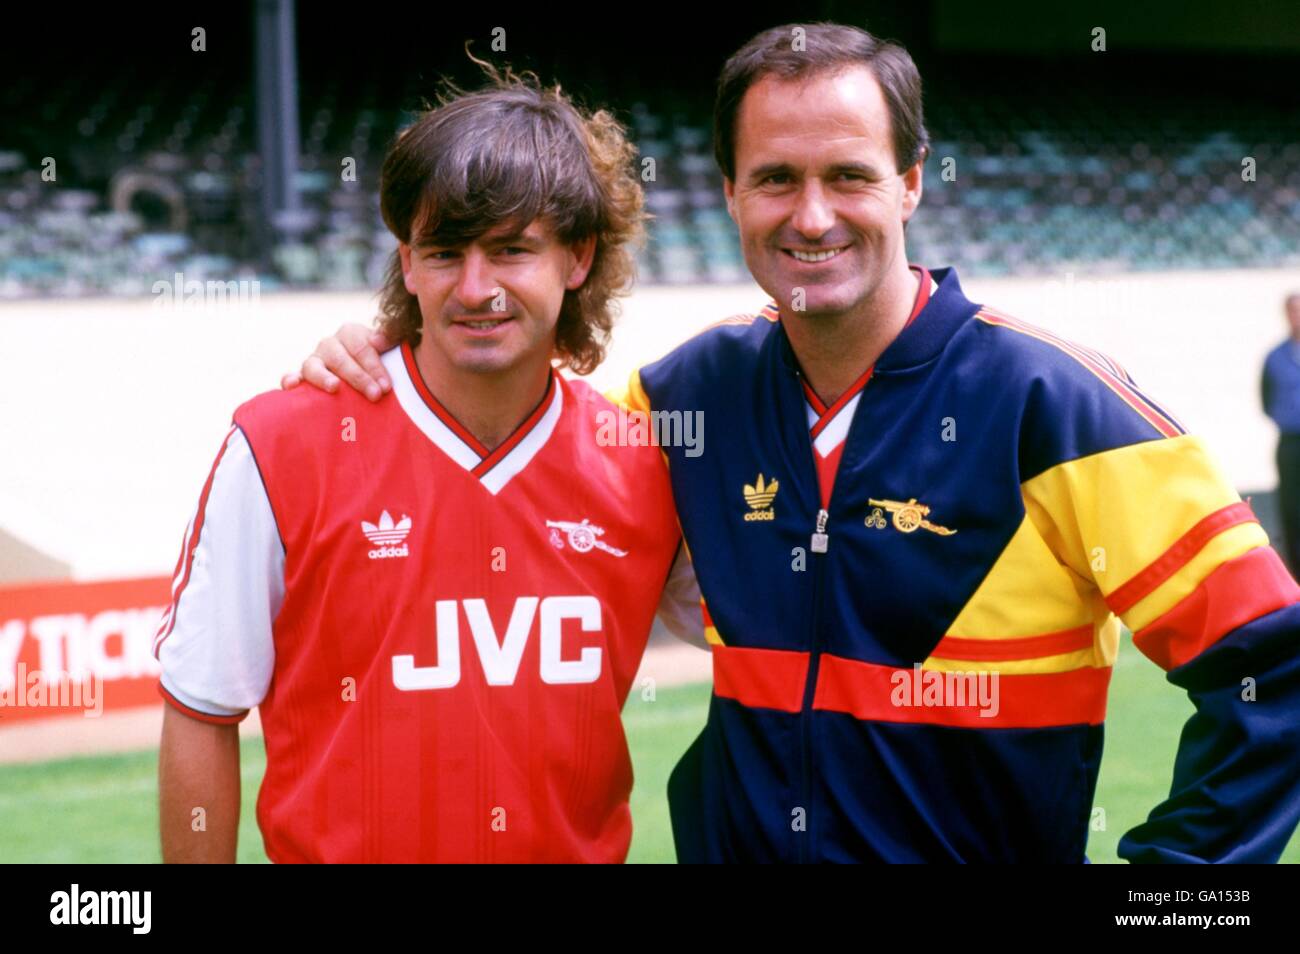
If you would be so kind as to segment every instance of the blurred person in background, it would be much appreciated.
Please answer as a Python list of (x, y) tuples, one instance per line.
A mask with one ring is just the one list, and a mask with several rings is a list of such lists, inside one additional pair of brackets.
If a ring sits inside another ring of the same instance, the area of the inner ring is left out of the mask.
[(1278, 506), (1283, 538), (1283, 555), (1292, 574), (1300, 570), (1300, 291), (1285, 298), (1284, 309), (1291, 335), (1269, 353), (1264, 364), (1261, 380), (1262, 402), (1264, 410), (1280, 431), (1276, 455), (1278, 478)]

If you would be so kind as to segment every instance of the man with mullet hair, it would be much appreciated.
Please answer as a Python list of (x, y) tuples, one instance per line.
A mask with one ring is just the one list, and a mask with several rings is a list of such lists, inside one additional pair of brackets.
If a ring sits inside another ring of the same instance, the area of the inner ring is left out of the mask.
[[(398, 136), (383, 165), (380, 206), (398, 245), (383, 292), (384, 330), (398, 345), (382, 363), (395, 399), (373, 405), (354, 392), (332, 395), (311, 389), (264, 394), (237, 408), (186, 534), (170, 603), (155, 642), (166, 709), (160, 764), (161, 826), (165, 861), (234, 861), (240, 804), (238, 723), (258, 705), (268, 757), (256, 812), (268, 856), (276, 862), (619, 862), (629, 847), (631, 767), (620, 715), (681, 539), (659, 448), (599, 445), (595, 419), (612, 406), (583, 382), (563, 379), (552, 362), (586, 372), (602, 357), (616, 300), (633, 273), (628, 244), (641, 233), (643, 200), (625, 133), (609, 114), (580, 112), (561, 92), (506, 72), (480, 90), (448, 97)], [(668, 604), (669, 624), (684, 635), (693, 624)], [(682, 600), (698, 616), (698, 598), (686, 576)]]

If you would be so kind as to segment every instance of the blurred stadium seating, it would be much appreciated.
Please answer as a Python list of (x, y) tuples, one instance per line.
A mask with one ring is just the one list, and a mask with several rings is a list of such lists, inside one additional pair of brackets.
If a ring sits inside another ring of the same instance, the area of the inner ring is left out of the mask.
[[(201, 82), (172, 85), (120, 70), (107, 83), (95, 83), (91, 64), (84, 75), (64, 74), (54, 92), (27, 78), (2, 93), (6, 113), (40, 118), (41, 135), (24, 143), (7, 136), (0, 164), (0, 297), (144, 294), (158, 277), (260, 279), (263, 287), (358, 289), (376, 286), (393, 243), (377, 213), (378, 166), (390, 137), (411, 118), (398, 76), (362, 81), (304, 76), (300, 99), (302, 157), (297, 179), (303, 210), (294, 222), (282, 222), (270, 263), (258, 267), (259, 173), (250, 77), (233, 66), (208, 73)], [(912, 260), (961, 266), (964, 274), (1033, 275), (1084, 265), (1092, 273), (1178, 268), (1277, 267), (1300, 264), (1300, 147), (1294, 110), (1274, 98), (1234, 95), (1234, 90), (1271, 87), (1271, 75), (1253, 78), (1234, 65), (1234, 85), (1217, 93), (1133, 76), (1118, 68), (1091, 76), (1086, 87), (1036, 80), (1033, 65), (984, 59), (925, 66), (927, 117), (933, 141), (923, 208), (908, 228)], [(643, 156), (655, 157), (655, 178), (645, 185), (654, 222), (641, 260), (640, 281), (673, 285), (746, 281), (747, 277), (713, 163), (706, 98), (653, 90), (598, 67), (588, 67), (581, 78), (628, 123)], [(59, 189), (42, 188), (42, 158), (60, 155)], [(345, 155), (356, 160), (357, 181), (342, 181), (339, 164)], [(1169, 75), (1192, 76), (1199, 68), (1185, 59), (1168, 65)], [(1243, 156), (1255, 159), (1255, 181), (1242, 181)], [(945, 179), (945, 159), (957, 177)]]

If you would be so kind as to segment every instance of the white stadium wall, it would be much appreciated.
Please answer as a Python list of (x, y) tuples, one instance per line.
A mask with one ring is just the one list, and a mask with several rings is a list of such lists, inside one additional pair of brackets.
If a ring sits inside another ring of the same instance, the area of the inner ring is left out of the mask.
[[(267, 294), (247, 304), (173, 308), (142, 300), (24, 301), (0, 305), (0, 528), (71, 567), (74, 578), (82, 580), (168, 575), (174, 565), (186, 522), (237, 404), (276, 385), (282, 372), (295, 367), (316, 341), (345, 321), (367, 320), (375, 306), (369, 294)], [(1280, 303), (1287, 291), (1300, 287), (1300, 276), (1288, 271), (1139, 274), (1091, 283), (1074, 279), (969, 279), (967, 295), (1110, 354), (1191, 429), (1207, 437), (1232, 481), (1243, 491), (1269, 490), (1276, 484), (1272, 460), (1275, 432), (1259, 408), (1258, 375), (1263, 357), (1285, 332)], [(601, 388), (622, 382), (630, 371), (714, 320), (761, 306), (765, 296), (754, 286), (641, 289), (628, 301), (607, 362), (591, 378)]]

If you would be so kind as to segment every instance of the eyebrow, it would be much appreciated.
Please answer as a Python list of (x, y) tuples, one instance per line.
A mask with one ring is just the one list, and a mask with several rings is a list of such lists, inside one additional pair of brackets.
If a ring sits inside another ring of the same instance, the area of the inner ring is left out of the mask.
[(534, 245), (545, 241), (541, 236), (529, 233), (525, 230), (517, 230), (510, 233), (497, 236), (484, 236), (490, 244), (499, 245), (519, 244)]
[(784, 173), (789, 174), (793, 172), (792, 168), (788, 163), (780, 162), (774, 162), (761, 165), (750, 171), (746, 177), (751, 181), (755, 181), (776, 173)]
[[(856, 172), (872, 178), (880, 178), (881, 174), (876, 167), (868, 163), (850, 160), (833, 163), (829, 168), (830, 173)], [(795, 170), (788, 162), (772, 162), (758, 166), (748, 174), (747, 178), (751, 181), (757, 181), (770, 175), (779, 173), (793, 175)]]
[(832, 172), (855, 172), (863, 174), (870, 177), (879, 177), (882, 175), (873, 164), (856, 161), (845, 161), (833, 164), (830, 168)]
[(424, 249), (428, 248), (457, 249), (470, 244), (474, 241), (485, 240), (488, 244), (496, 246), (513, 245), (524, 245), (535, 247), (545, 242), (543, 237), (527, 233), (526, 229), (498, 235), (481, 235), (472, 240), (450, 243), (438, 240), (436, 236), (423, 236), (413, 244), (417, 248)]

